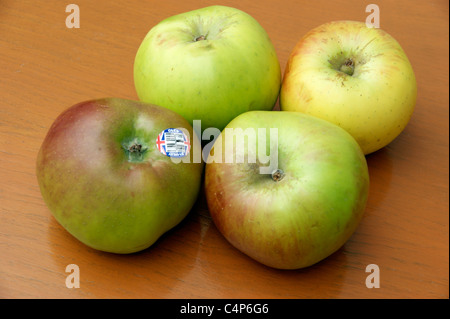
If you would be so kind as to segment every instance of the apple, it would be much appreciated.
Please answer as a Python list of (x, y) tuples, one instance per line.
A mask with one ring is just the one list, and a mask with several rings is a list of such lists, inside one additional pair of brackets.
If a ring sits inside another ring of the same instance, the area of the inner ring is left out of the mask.
[(409, 122), (416, 104), (417, 88), (414, 72), (408, 58), (400, 45), (392, 36), (380, 29), (367, 27), (365, 23), (352, 21), (334, 21), (320, 26), (310, 31), (297, 43), (291, 54), (287, 63), (280, 94), (280, 108), (284, 111), (298, 111), (324, 119), (340, 126), (349, 132), (358, 141), (365, 155), (371, 153), (387, 145), (401, 133)]
[(183, 116), (193, 125), (193, 120), (201, 120), (203, 127), (214, 127), (220, 130), (237, 115), (250, 110), (271, 110), (276, 103), (281, 85), (281, 74), (279, 61), (272, 43), (263, 27), (250, 15), (240, 10), (224, 6), (210, 6), (170, 17), (155, 25), (144, 38), (136, 54), (134, 65), (134, 79), (136, 91), (140, 100), (165, 107), (175, 111)]
[[(207, 160), (205, 175), (205, 188), (207, 204), (212, 218), (220, 233), (235, 247), (248, 256), (267, 266), (280, 269), (297, 269), (310, 266), (322, 260), (340, 248), (353, 234), (363, 215), (368, 195), (369, 185), (369, 177), (366, 159), (359, 145), (349, 133), (336, 125), (324, 120), (298, 112), (266, 111), (252, 111), (240, 115), (229, 123), (215, 142), (212, 152), (218, 152), (226, 155), (233, 154), (234, 161), (221, 160), (217, 156), (215, 161)], [(277, 164), (270, 174), (261, 174), (262, 162), (259, 155), (252, 161), (247, 159), (255, 158), (254, 154), (267, 154), (270, 139), (259, 133), (264, 128), (266, 135), (276, 133), (276, 147), (269, 147), (277, 152)], [(237, 142), (239, 138), (250, 141), (243, 145)], [(244, 161), (237, 161), (242, 154)], [(256, 138), (256, 145), (250, 146)], [(227, 139), (236, 143), (226, 143)], [(232, 135), (228, 130), (233, 129)]]
[(106, 98), (79, 103), (69, 108), (59, 115), (49, 130), (38, 153), (36, 173), (43, 199), (56, 219), (66, 230), (83, 243), (98, 250), (123, 254), (137, 252), (150, 246), (164, 233), (179, 223), (187, 215), (197, 198), (201, 186), (203, 163), (187, 163), (187, 157), (192, 155), (185, 149), (186, 161), (175, 161), (169, 156), (162, 153), (157, 146), (158, 136), (168, 128), (183, 132), (186, 144), (191, 144), (196, 137), (187, 121), (176, 113), (165, 108), (140, 102), (115, 98)]

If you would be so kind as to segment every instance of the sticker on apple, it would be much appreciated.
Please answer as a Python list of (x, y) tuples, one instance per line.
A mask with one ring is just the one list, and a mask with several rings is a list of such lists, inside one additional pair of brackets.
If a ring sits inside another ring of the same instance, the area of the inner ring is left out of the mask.
[(188, 155), (191, 147), (189, 139), (183, 131), (179, 129), (172, 128), (168, 128), (161, 132), (156, 140), (156, 145), (159, 151), (164, 155), (171, 157), (179, 158)]

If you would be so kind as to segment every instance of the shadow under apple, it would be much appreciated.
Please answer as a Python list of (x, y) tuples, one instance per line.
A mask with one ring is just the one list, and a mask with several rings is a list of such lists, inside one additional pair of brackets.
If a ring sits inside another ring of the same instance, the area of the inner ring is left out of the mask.
[(214, 286), (215, 297), (222, 298), (315, 298), (319, 295), (324, 298), (336, 298), (340, 293), (340, 288), (346, 276), (347, 270), (347, 256), (343, 247), (325, 259), (309, 267), (296, 270), (285, 270), (275, 269), (264, 265), (252, 259), (231, 245), (220, 233), (209, 216), (210, 224), (203, 238), (204, 243), (199, 250), (199, 261), (204, 279), (210, 286)]
[(369, 215), (379, 207), (383, 202), (390, 189), (391, 185), (393, 166), (392, 159), (392, 155), (388, 146), (366, 156), (366, 160), (368, 165), (370, 182), (369, 195), (365, 214)]
[[(117, 254), (99, 251), (85, 245), (70, 234), (52, 217), (48, 227), (48, 238), (52, 256), (57, 268), (65, 278), (70, 274), (64, 272), (68, 264), (77, 264), (80, 270), (80, 285), (82, 289), (78, 289), (83, 296), (98, 298), (163, 298), (172, 294), (172, 287), (179, 284), (183, 279), (193, 268), (196, 262), (200, 239), (200, 226), (197, 211), (200, 204), (196, 202), (190, 212), (182, 222), (164, 234), (150, 247), (142, 251), (130, 254)], [(61, 289), (68, 290), (63, 279), (61, 283)]]

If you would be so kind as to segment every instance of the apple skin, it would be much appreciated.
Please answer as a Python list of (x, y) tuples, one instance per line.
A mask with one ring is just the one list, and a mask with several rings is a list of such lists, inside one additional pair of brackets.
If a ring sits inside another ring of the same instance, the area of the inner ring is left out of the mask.
[[(205, 172), (205, 186), (207, 203), (213, 220), (218, 229), (231, 244), (242, 252), (259, 262), (270, 267), (281, 269), (297, 269), (311, 266), (330, 255), (341, 247), (354, 232), (363, 215), (369, 191), (369, 175), (365, 157), (356, 141), (343, 129), (333, 124), (315, 117), (297, 112), (263, 111), (255, 111), (242, 114), (229, 123), (226, 128), (254, 128), (278, 128), (278, 168), (284, 171), (284, 178), (275, 182), (270, 174), (259, 174), (258, 163), (227, 163), (207, 162)], [(224, 130), (218, 139), (222, 139), (222, 148), (224, 149)], [(244, 150), (237, 150), (234, 144), (233, 155)]]
[[(174, 112), (164, 108), (139, 102), (114, 98), (108, 98), (79, 103), (65, 110), (54, 122), (44, 140), (37, 157), (37, 177), (43, 198), (56, 220), (70, 233), (83, 243), (98, 250), (121, 254), (137, 252), (150, 246), (164, 233), (175, 226), (187, 215), (197, 198), (201, 183), (203, 164), (189, 163), (175, 163), (156, 148), (156, 140), (159, 133), (168, 128), (186, 128), (190, 133), (191, 144), (196, 136), (192, 134), (192, 129), (186, 120)], [(137, 140), (143, 152), (139, 154), (126, 151)]]
[(170, 17), (162, 21), (150, 30), (139, 47), (134, 64), (134, 81), (139, 100), (172, 109), (184, 117), (193, 125), (193, 120), (201, 120), (203, 128), (214, 127), (220, 130), (237, 115), (250, 110), (272, 110), (277, 100), (281, 84), (281, 76), (280, 65), (274, 47), (266, 32), (256, 20), (246, 13), (237, 9), (224, 6), (210, 6)]
[[(400, 45), (392, 36), (380, 29), (366, 27), (365, 23), (352, 21), (334, 21), (320, 26), (310, 31), (297, 43), (288, 60), (280, 94), (280, 108), (284, 111), (297, 111), (316, 116), (338, 125), (348, 131), (359, 143), (365, 154), (369, 154), (386, 146), (402, 132), (410, 120), (416, 104), (417, 86), (413, 69), (405, 53)], [(349, 76), (341, 66), (351, 58), (353, 65), (353, 74)]]

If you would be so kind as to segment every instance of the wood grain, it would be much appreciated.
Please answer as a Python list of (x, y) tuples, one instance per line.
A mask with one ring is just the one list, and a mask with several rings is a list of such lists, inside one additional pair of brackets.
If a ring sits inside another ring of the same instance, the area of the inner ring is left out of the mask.
[[(213, 1), (100, 1), (77, 0), (81, 23), (79, 29), (66, 29), (65, 3), (60, 1), (2, 0), (0, 4), (0, 298), (399, 298), (448, 298), (449, 250), (449, 120), (449, 40), (449, 1), (376, 1), (380, 9), (381, 27), (400, 41), (412, 64), (418, 81), (418, 98), (415, 112), (405, 131), (387, 147), (367, 157), (371, 180), (370, 195), (365, 215), (356, 232), (342, 249), (318, 264), (306, 269), (295, 271), (274, 270), (256, 263), (229, 245), (212, 223), (203, 194), (187, 218), (150, 248), (140, 253), (124, 256), (99, 252), (85, 246), (69, 235), (54, 219), (42, 200), (35, 175), (35, 161), (40, 144), (54, 119), (66, 108), (80, 101), (109, 96), (136, 99), (132, 75), (134, 56), (141, 41), (150, 28), (161, 20), (175, 14), (213, 4)], [(244, 10), (257, 19), (267, 31), (274, 43), (283, 71), (291, 49), (304, 33), (324, 22), (346, 19), (366, 21), (365, 2), (344, 0), (334, 1), (260, 1), (221, 1), (221, 3)], [(76, 263), (80, 269), (80, 288), (67, 289), (65, 267)], [(368, 264), (377, 264), (380, 269), (380, 288), (368, 289), (365, 284)]]

